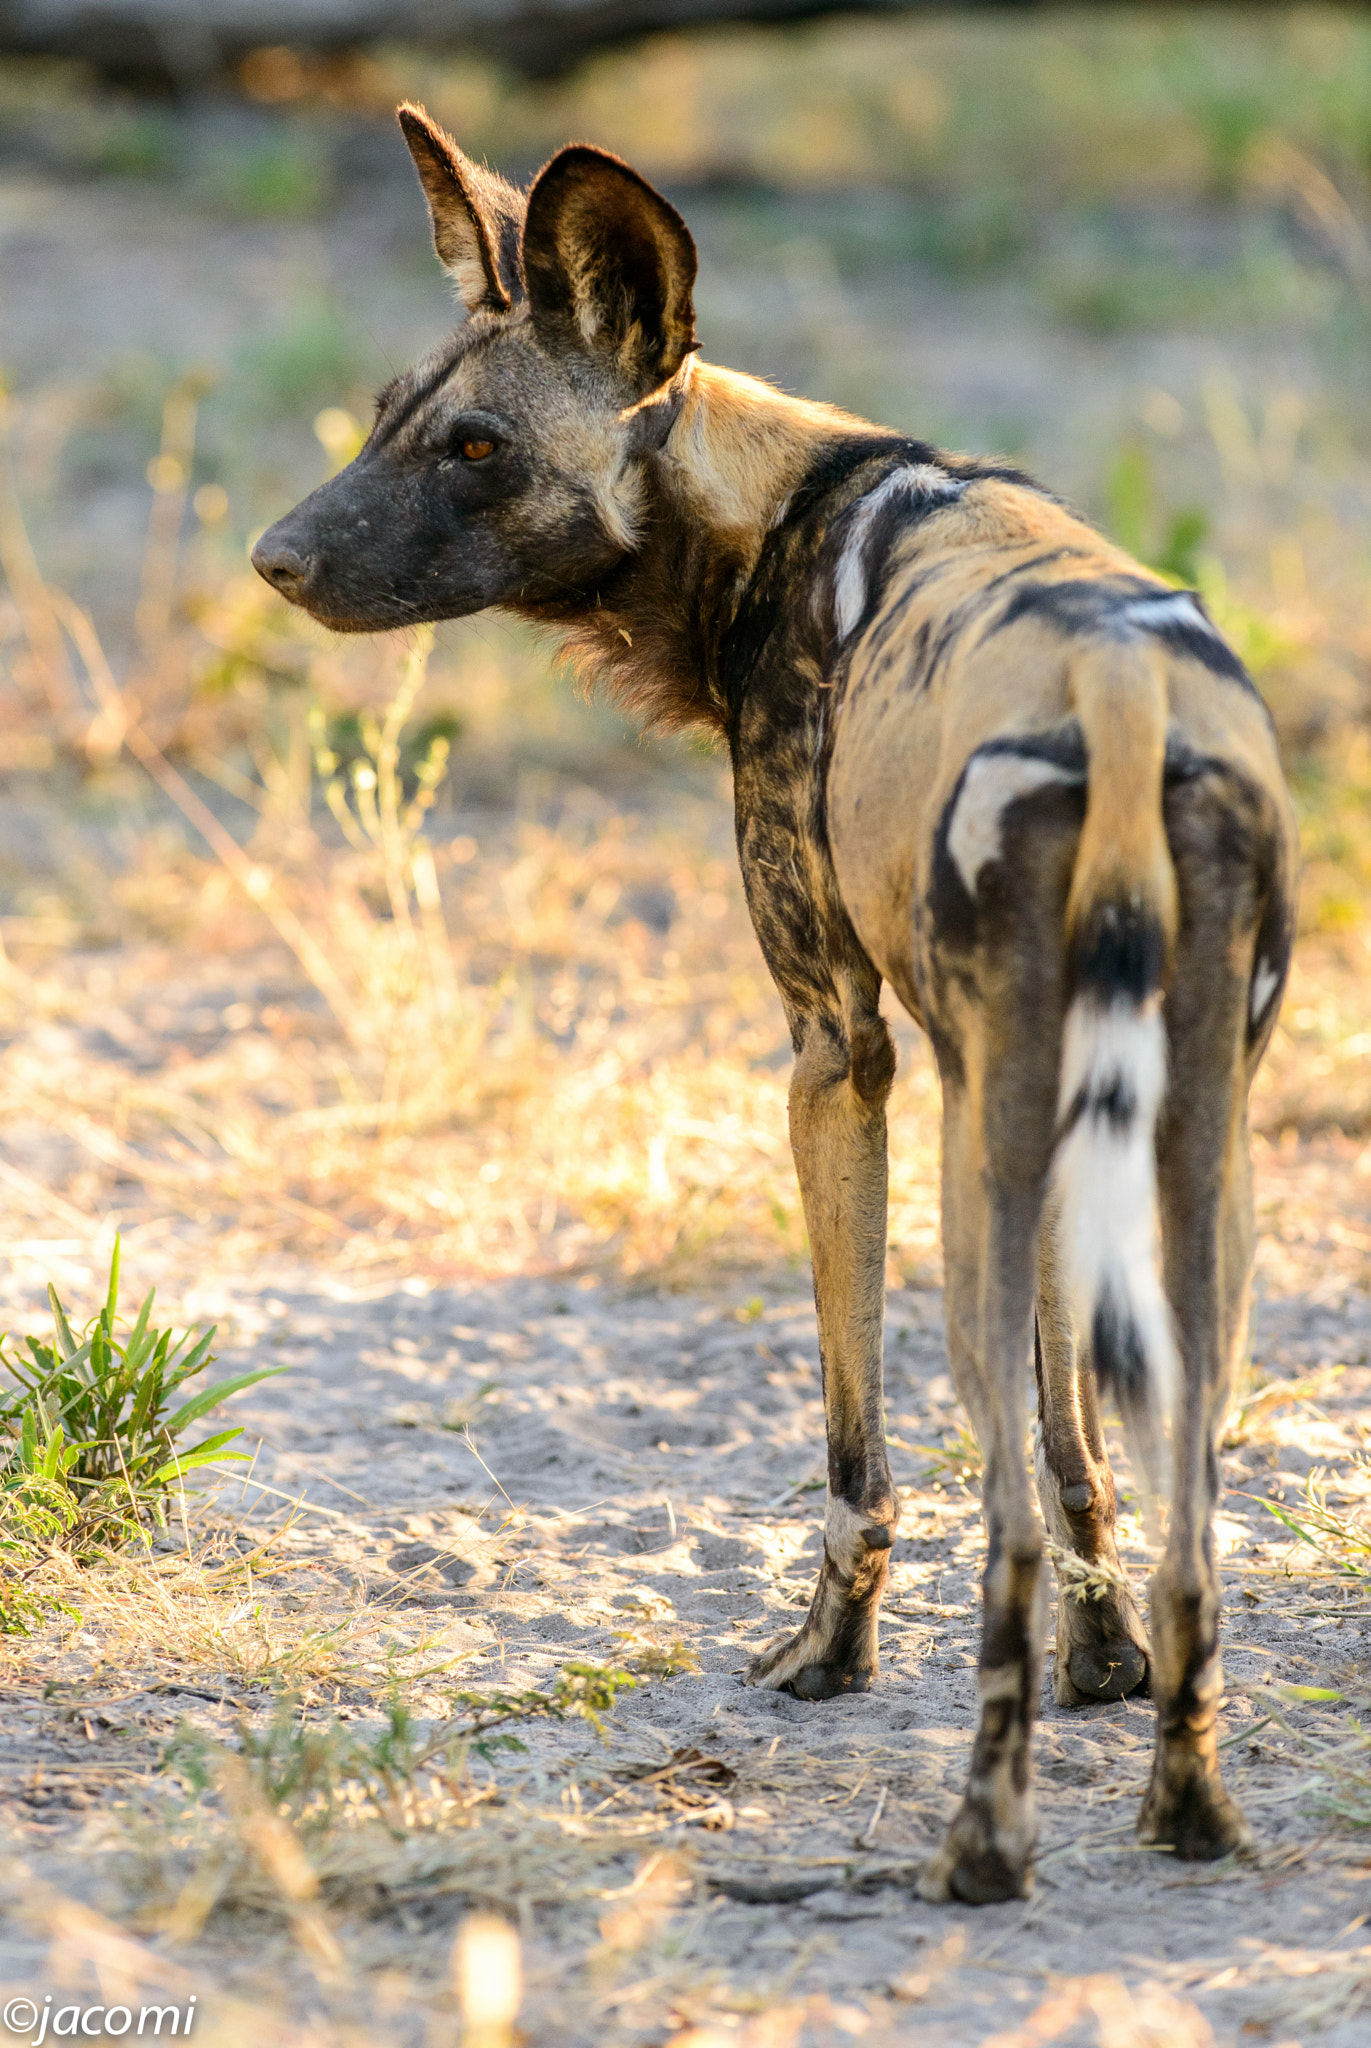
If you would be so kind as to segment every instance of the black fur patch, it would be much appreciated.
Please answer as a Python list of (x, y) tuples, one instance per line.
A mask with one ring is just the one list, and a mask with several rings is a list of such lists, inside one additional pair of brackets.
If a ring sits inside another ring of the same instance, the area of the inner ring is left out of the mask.
[[(956, 488), (952, 491), (912, 483), (890, 498), (872, 520), (861, 544), (865, 593), (862, 608), (856, 620), (844, 631), (843, 640), (854, 644), (883, 601), (890, 556), (894, 547), (911, 529), (938, 512), (957, 505), (966, 486), (964, 480), (953, 476), (942, 463), (936, 465)], [(852, 523), (860, 517), (867, 498), (897, 471), (892, 470), (851, 505), (831, 529), (825, 549), (825, 572), (835, 580), (842, 555), (850, 543)]]
[(1137, 1112), (1137, 1096), (1126, 1076), (1119, 1072), (1113, 1076), (1105, 1087), (1093, 1094), (1083, 1087), (1072, 1100), (1062, 1120), (1059, 1138), (1064, 1137), (1084, 1117), (1105, 1120), (1115, 1133), (1121, 1134), (1129, 1129)]
[(1027, 473), (1012, 465), (998, 462), (992, 458), (959, 457), (942, 454), (935, 458), (948, 473), (962, 481), (1000, 481), (1031, 491), (1054, 505), (1068, 509), (1067, 502)]
[(795, 605), (785, 557), (767, 548), (733, 622), (723, 640), (719, 656), (719, 677), (729, 711), (730, 732), (735, 734), (745, 692), (763, 652), (780, 623), (788, 619)]
[(1170, 650), (1194, 660), (1211, 672), (1235, 682), (1254, 695), (1259, 695), (1251, 676), (1238, 655), (1216, 632), (1211, 633), (1183, 619), (1172, 623), (1148, 623), (1139, 629), (1154, 633)]
[(1108, 578), (1066, 579), (1023, 586), (1014, 593), (992, 630), (1002, 631), (1025, 617), (1034, 617), (1055, 627), (1064, 634), (1117, 629), (1119, 612), (1128, 604), (1169, 594), (1165, 586), (1159, 586), (1139, 577), (1116, 576)]
[(1085, 777), (1088, 766), (1083, 734), (1079, 724), (1073, 719), (1058, 727), (1034, 733), (1005, 736), (985, 743), (977, 751), (978, 756), (1014, 755), (1026, 759), (1048, 762), (1069, 773)]
[(1101, 1389), (1113, 1394), (1125, 1416), (1144, 1410), (1148, 1404), (1148, 1377), (1147, 1362), (1139, 1334), (1130, 1312), (1117, 1302), (1111, 1289), (1107, 1285), (1096, 1307), (1091, 1330), (1091, 1349), (1096, 1377)]
[(1075, 935), (1070, 962), (1074, 992), (1094, 995), (1103, 1005), (1120, 996), (1137, 1005), (1160, 987), (1165, 957), (1165, 941), (1160, 923), (1152, 909), (1108, 902), (1095, 907)]
[(1032, 585), (1017, 591), (992, 630), (1000, 631), (1028, 615), (1045, 621), (1065, 635), (1090, 632), (1113, 634), (1148, 632), (1161, 640), (1168, 648), (1260, 696), (1245, 665), (1222, 637), (1182, 617), (1133, 620), (1126, 615), (1130, 605), (1184, 598), (1207, 619), (1208, 615), (1199, 594), (1153, 583), (1141, 577), (1118, 576), (1098, 579), (1072, 579)]
[(975, 944), (977, 933), (976, 904), (950, 851), (949, 842), (951, 826), (970, 768), (969, 760), (961, 772), (939, 820), (935, 836), (927, 907), (940, 937), (947, 945), (967, 951)]
[(1208, 774), (1228, 775), (1230, 771), (1228, 765), (1215, 757), (1200, 753), (1182, 734), (1172, 731), (1167, 736), (1164, 763), (1164, 784), (1167, 789), (1198, 780)]
[(883, 1020), (876, 1018), (868, 1024), (859, 1024), (851, 1031), (850, 1070), (852, 1084), (859, 1098), (866, 1103), (883, 1103), (893, 1082), (897, 1061), (894, 1042)]
[(407, 375), (392, 379), (377, 396), (369, 452), (374, 452), (387, 444), (407, 421), (414, 416), (451, 376), (458, 363), (470, 352), (474, 337), (464, 328), (455, 342), (440, 351), (427, 367), (421, 366)]
[[(909, 464), (940, 464), (939, 452), (929, 444), (894, 435), (875, 433), (851, 436), (826, 448), (792, 495), (784, 520), (775, 531), (779, 532), (803, 518), (816, 504), (843, 485), (866, 463), (889, 463), (891, 467)], [(874, 477), (872, 487), (884, 479)]]
[(809, 589), (823, 548), (829, 521), (839, 518), (851, 502), (882, 480), (883, 468), (912, 460), (934, 460), (934, 452), (923, 444), (875, 434), (854, 436), (825, 451), (792, 496), (784, 516), (766, 537), (758, 563), (721, 643), (718, 656), (718, 677), (727, 707), (730, 739), (735, 742), (744, 701), (755, 671), (778, 630), (782, 634), (786, 653), (802, 652), (812, 660), (821, 660), (823, 652), (812, 614), (802, 595)]

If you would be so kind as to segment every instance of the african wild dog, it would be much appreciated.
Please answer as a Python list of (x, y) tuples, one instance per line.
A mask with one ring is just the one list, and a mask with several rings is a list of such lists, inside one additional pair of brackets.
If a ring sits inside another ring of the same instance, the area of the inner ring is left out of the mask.
[[(1248, 1839), (1217, 1769), (1218, 1589), (1212, 1542), (1216, 1434), (1244, 1330), (1252, 1229), (1245, 1100), (1287, 973), (1297, 841), (1268, 717), (1249, 679), (1194, 597), (1161, 583), (1013, 468), (952, 456), (696, 360), (692, 238), (674, 209), (613, 156), (580, 144), (556, 154), (525, 195), (468, 161), (420, 109), (399, 114), (428, 199), (438, 248), (470, 317), (429, 362), (388, 386), (359, 457), (270, 530), (253, 553), (258, 570), (292, 601), (341, 631), (370, 631), (503, 607), (558, 630), (580, 660), (649, 721), (710, 726), (729, 743), (746, 898), (794, 1035), (791, 1132), (814, 1260), (829, 1445), (824, 1564), (805, 1625), (754, 1661), (747, 1679), (813, 1700), (868, 1688), (877, 1673), (877, 1613), (899, 1512), (883, 1437), (881, 1363), (886, 1187), (885, 1104), (896, 1060), (877, 1002), (885, 979), (932, 1038), (942, 1081), (947, 1339), (957, 1386), (984, 1451), (987, 1538), (978, 1730), (967, 1795), (924, 1882), (928, 1896), (994, 1901), (1026, 1889), (1035, 1839), (1029, 1753), (1044, 1630), (1044, 1540), (1021, 1457), (1026, 1359), (1037, 1358), (1037, 1490), (1050, 1539), (1103, 1571), (1105, 1598), (1059, 1602), (1054, 1692), (1068, 1706), (1152, 1690), (1159, 1706), (1156, 1759), (1139, 1831), (1187, 1858), (1214, 1858)], [(1112, 1392), (1155, 1471), (1171, 1426), (1170, 1532), (1151, 1593), (1152, 1644), (1117, 1567), (1114, 1487), (1101, 1430), (1098, 1388)]]

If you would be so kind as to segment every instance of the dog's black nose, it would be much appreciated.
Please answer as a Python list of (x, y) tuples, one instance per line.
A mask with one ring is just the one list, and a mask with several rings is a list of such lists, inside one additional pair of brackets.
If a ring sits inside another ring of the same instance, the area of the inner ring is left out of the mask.
[(274, 530), (269, 530), (257, 543), (251, 554), (252, 564), (260, 575), (288, 598), (299, 595), (307, 582), (310, 565), (308, 558), (287, 543), (274, 537)]

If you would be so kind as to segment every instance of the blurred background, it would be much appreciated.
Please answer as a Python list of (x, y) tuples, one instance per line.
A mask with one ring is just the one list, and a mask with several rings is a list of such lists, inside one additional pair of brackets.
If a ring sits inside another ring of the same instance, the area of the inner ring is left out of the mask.
[[(571, 136), (624, 153), (685, 212), (700, 245), (699, 324), (707, 355), (949, 446), (1012, 455), (1168, 577), (1199, 586), (1252, 667), (1275, 715), (1305, 824), (1307, 863), (1300, 966), (1257, 1101), (1268, 1278), (1300, 1247), (1365, 1278), (1371, 1010), (1368, 662), (1371, 658), (1371, 14), (1352, 8), (917, 9), (783, 23), (691, 22), (691, 7), (527, 11), (248, 5), (89, 9), (19, 0), (0, 23), (0, 374), (4, 378), (0, 623), (5, 802), (0, 809), (0, 1224), (22, 1272), (77, 1270), (115, 1222), (164, 1264), (297, 1257), (383, 1271), (510, 1271), (590, 1263), (677, 1280), (805, 1256), (784, 1132), (788, 1042), (747, 925), (733, 866), (727, 764), (688, 742), (644, 740), (557, 676), (551, 648), (490, 617), (412, 638), (336, 642), (288, 610), (246, 568), (250, 539), (358, 446), (376, 386), (439, 339), (455, 317), (392, 108), (416, 96), (474, 153), (521, 180)], [(907, 1030), (895, 1107), (891, 1282), (937, 1280), (935, 1076)]]

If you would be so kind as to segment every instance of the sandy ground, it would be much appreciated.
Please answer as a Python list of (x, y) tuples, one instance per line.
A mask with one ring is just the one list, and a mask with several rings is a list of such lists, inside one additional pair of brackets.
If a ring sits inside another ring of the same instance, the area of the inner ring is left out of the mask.
[[(542, 2044), (659, 2041), (702, 2004), (727, 2012), (825, 1994), (855, 2033), (969, 2046), (1023, 2020), (1055, 1977), (1107, 1972), (1195, 2001), (1219, 2040), (1364, 2042), (1371, 1983), (1367, 1844), (1339, 1827), (1330, 1785), (1256, 1689), (1282, 1683), (1364, 1689), (1370, 1621), (1364, 1604), (1263, 1573), (1289, 1546), (1251, 1494), (1276, 1494), (1353, 1447), (1371, 1394), (1371, 1302), (1285, 1299), (1262, 1306), (1255, 1350), (1265, 1372), (1290, 1377), (1342, 1362), (1330, 1395), (1280, 1410), (1285, 1422), (1225, 1460), (1227, 1770), (1261, 1842), (1254, 1861), (1194, 1868), (1136, 1850), (1131, 1827), (1148, 1766), (1154, 1714), (1144, 1701), (1065, 1713), (1045, 1693), (1036, 1760), (1042, 1846), (1032, 1900), (973, 1912), (922, 1904), (912, 1880), (956, 1803), (972, 1729), (980, 1523), (975, 1491), (916, 1451), (894, 1451), (906, 1503), (882, 1634), (882, 1679), (870, 1696), (816, 1706), (740, 1685), (746, 1654), (798, 1618), (819, 1553), (820, 1409), (813, 1311), (801, 1292), (709, 1301), (548, 1279), (366, 1292), (285, 1270), (260, 1290), (206, 1278), (186, 1306), (230, 1321), (225, 1367), (267, 1360), (290, 1368), (237, 1403), (261, 1449), (245, 1499), (268, 1527), (283, 1495), (306, 1502), (285, 1544), (339, 1614), (359, 1593), (411, 1624), (416, 1609), (466, 1685), (545, 1685), (568, 1659), (612, 1664), (649, 1643), (693, 1650), (700, 1670), (647, 1683), (619, 1702), (604, 1748), (582, 1726), (545, 1730), (493, 1774), (506, 1804), (559, 1801), (566, 1826), (610, 1801), (629, 1838), (602, 1842), (595, 1886), (558, 1886), (530, 1914), (528, 2040)], [(130, 1884), (126, 1853), (99, 1849), (122, 1758), (132, 1783), (183, 1716), (228, 1735), (244, 1689), (215, 1704), (212, 1697), (136, 1695), (93, 1723), (32, 1697), (6, 1718), (2, 1766), (13, 1906), (36, 1878), (110, 1909)], [(904, 1445), (938, 1445), (957, 1425), (936, 1296), (904, 1290), (889, 1297), (889, 1432)], [(260, 1996), (286, 1972), (279, 1945), (218, 1919), (188, 1954), (165, 1945), (202, 1999)], [(463, 1898), (439, 1884), (408, 1923), (407, 1967), (439, 1972)], [(602, 1900), (642, 1878), (644, 1849), (671, 1855), (645, 1927), (617, 1949)], [(0, 1969), (10, 1987), (43, 1981), (45, 1941), (10, 1927)], [(356, 1961), (381, 1955), (375, 1912), (342, 1916)], [(299, 2001), (321, 1996), (297, 1963)]]

